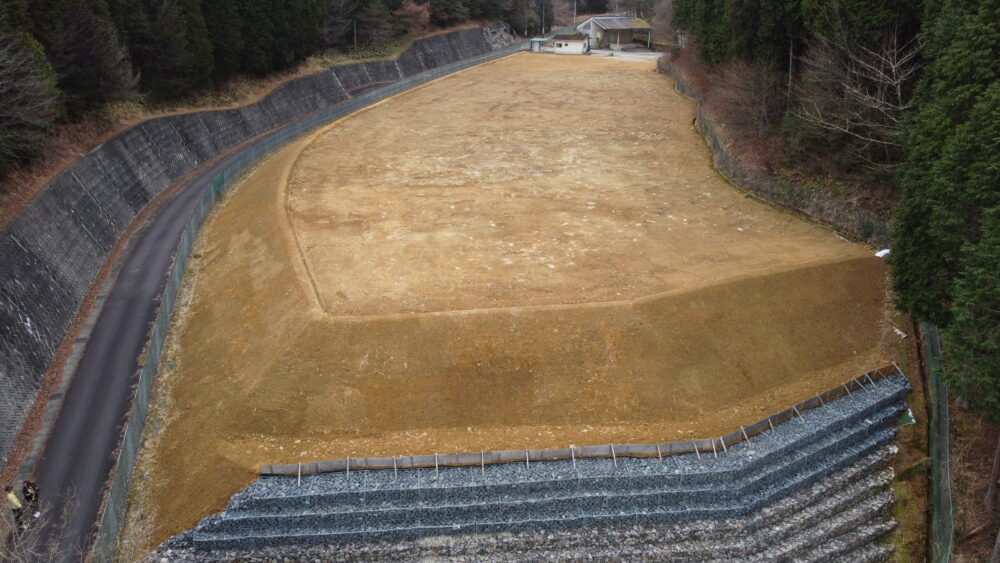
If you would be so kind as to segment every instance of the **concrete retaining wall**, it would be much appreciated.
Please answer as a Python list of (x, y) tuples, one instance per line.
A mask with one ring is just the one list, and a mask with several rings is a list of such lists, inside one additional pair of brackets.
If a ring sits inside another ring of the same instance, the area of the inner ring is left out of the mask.
[(92, 283), (116, 242), (138, 213), (169, 185), (222, 152), (267, 131), (350, 98), (353, 91), (370, 84), (393, 82), (421, 72), (492, 51), (513, 41), (501, 25), (469, 29), (415, 41), (397, 60), (342, 65), (285, 83), (258, 102), (242, 108), (177, 115), (148, 120), (121, 133), (72, 164), (43, 189), (33, 202), (0, 233), (0, 354), (0, 458), (4, 463), (43, 377)]

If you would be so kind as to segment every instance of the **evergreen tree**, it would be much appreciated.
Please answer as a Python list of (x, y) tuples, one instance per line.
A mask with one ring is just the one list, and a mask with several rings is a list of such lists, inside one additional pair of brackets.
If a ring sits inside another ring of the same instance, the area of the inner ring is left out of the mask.
[(697, 38), (701, 59), (711, 63), (719, 63), (729, 56), (731, 43), (729, 34), (730, 30), (729, 23), (727, 19), (726, 0), (675, 0), (674, 9), (674, 24), (676, 28), (692, 32)]
[(269, 71), (285, 68), (294, 60), (294, 50), (292, 46), (292, 38), (293, 32), (288, 18), (290, 8), (297, 0), (271, 0), (268, 15), (271, 21), (272, 32), (271, 49), (271, 63)]
[(70, 119), (77, 119), (85, 112), (102, 106), (108, 102), (124, 98), (133, 93), (137, 82), (126, 52), (119, 41), (116, 29), (110, 21), (95, 13), (93, 6), (84, 0), (70, 0), (62, 14), (61, 31), (56, 37), (56, 42), (51, 48), (51, 59), (58, 76), (58, 85), (64, 94), (65, 108)]
[(238, 4), (235, 0), (217, 1), (209, 1), (202, 2), (202, 10), (209, 38), (212, 44), (213, 68), (213, 77), (217, 83), (229, 79), (240, 70), (241, 56), (244, 42), (242, 34), (242, 16)]
[(273, 40), (273, 25), (268, 12), (270, 5), (270, 0), (242, 0), (242, 36), (244, 40), (241, 58), (241, 69), (246, 72), (257, 75), (263, 75), (272, 70), (273, 66), (272, 58)]
[(152, 42), (152, 28), (146, 3), (142, 0), (109, 0), (108, 6), (111, 19), (117, 29), (120, 40), (127, 49), (133, 69), (139, 70), (142, 87), (149, 87), (148, 74), (141, 72), (154, 57), (150, 50)]
[(902, 196), (897, 208), (891, 259), (893, 282), (899, 307), (921, 318), (945, 325), (950, 320), (954, 280), (963, 272), (967, 258), (968, 243), (976, 244), (980, 236), (981, 211), (1000, 204), (1000, 116), (997, 112), (997, 82), (1000, 77), (1000, 1), (947, 0), (940, 7), (929, 27), (927, 55), (931, 62), (917, 94), (920, 108), (909, 122), (906, 140), (908, 155), (901, 177)]
[(322, 0), (299, 0), (291, 2), (289, 7), (288, 18), (290, 26), (293, 31), (291, 39), (292, 61), (300, 61), (312, 54), (318, 43), (326, 17), (326, 2)]
[(210, 86), (213, 68), (212, 47), (201, 11), (199, 0), (161, 0), (156, 8), (153, 28), (151, 58), (144, 70), (149, 73), (149, 85), (154, 96), (163, 99), (187, 95)]
[(964, 252), (968, 259), (954, 286), (954, 319), (944, 334), (945, 350), (945, 380), (958, 395), (967, 399), (973, 407), (987, 414), (994, 423), (1000, 423), (1000, 278), (997, 274), (997, 268), (1000, 263), (1000, 207), (994, 207), (982, 215), (981, 238), (975, 244), (967, 242)]

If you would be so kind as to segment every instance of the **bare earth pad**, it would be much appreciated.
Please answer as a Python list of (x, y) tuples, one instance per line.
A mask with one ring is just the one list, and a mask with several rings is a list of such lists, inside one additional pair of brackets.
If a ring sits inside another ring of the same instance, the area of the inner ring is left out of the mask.
[(879, 347), (885, 268), (866, 248), (842, 241), (829, 232), (744, 197), (715, 174), (703, 141), (692, 128), (693, 104), (677, 95), (652, 64), (601, 58), (523, 54), (471, 69), (382, 103), (296, 143), (261, 165), (218, 212), (199, 240), (188, 283), (190, 300), (181, 310), (167, 357), (174, 368), (161, 374), (162, 427), (144, 456), (136, 501), (152, 526), (151, 544), (194, 525), (253, 479), (258, 465), (334, 458), (669, 440), (718, 436), (878, 366), (886, 356)]

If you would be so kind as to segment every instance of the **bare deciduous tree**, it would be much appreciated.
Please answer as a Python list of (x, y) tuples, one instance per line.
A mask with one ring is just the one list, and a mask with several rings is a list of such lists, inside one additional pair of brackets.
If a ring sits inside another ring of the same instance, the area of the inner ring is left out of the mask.
[(553, 16), (554, 25), (557, 27), (565, 27), (573, 24), (574, 10), (574, 0), (552, 0), (551, 5)]
[(796, 100), (793, 114), (804, 121), (820, 128), (845, 134), (861, 141), (857, 154), (872, 164), (889, 167), (897, 164), (902, 141), (899, 137), (904, 116), (912, 107), (909, 87), (919, 71), (919, 54), (923, 46), (920, 40), (901, 41), (899, 31), (891, 31), (874, 47), (853, 42), (841, 33), (812, 42), (799, 60), (803, 69), (802, 79), (795, 90)]
[(17, 161), (37, 155), (43, 150), (46, 144), (45, 132), (56, 115), (58, 104), (57, 96), (51, 79), (44, 74), (39, 63), (22, 43), (0, 30), (0, 101), (0, 153), (0, 174), (14, 166)]
[(672, 25), (673, 15), (673, 0), (659, 0), (654, 4), (652, 22), (654, 37), (658, 37), (671, 42), (676, 42), (676, 33)]
[(352, 0), (326, 0), (327, 18), (319, 39), (320, 47), (328, 49), (349, 41), (354, 22), (352, 15), (356, 7), (356, 2)]
[(1000, 481), (1000, 439), (998, 439), (997, 447), (994, 456), (992, 468), (984, 500), (984, 504), (988, 514), (992, 515), (995, 509), (995, 505), (997, 494), (997, 486)]
[(83, 552), (65, 553), (59, 544), (61, 530), (65, 528), (76, 506), (72, 496), (69, 501), (63, 503), (57, 508), (42, 508), (36, 513), (24, 513), (19, 522), (15, 522), (12, 512), (5, 507), (0, 517), (0, 561), (15, 563), (25, 563), (41, 561), (55, 561), (70, 558), (83, 560)]
[(780, 74), (770, 65), (739, 60), (730, 60), (720, 68), (719, 83), (715, 93), (718, 98), (720, 109), (727, 114), (726, 122), (735, 126), (739, 131), (748, 132), (763, 138), (783, 114), (785, 101)]
[(401, 6), (392, 12), (398, 23), (404, 26), (408, 32), (415, 35), (419, 35), (426, 31), (430, 21), (430, 10), (427, 2), (419, 3), (413, 0), (403, 0)]

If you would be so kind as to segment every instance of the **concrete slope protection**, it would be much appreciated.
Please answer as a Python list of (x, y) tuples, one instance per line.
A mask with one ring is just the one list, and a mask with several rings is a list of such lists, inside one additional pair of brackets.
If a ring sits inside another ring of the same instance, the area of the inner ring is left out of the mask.
[(396, 60), (343, 65), (285, 83), (258, 102), (241, 108), (169, 116), (146, 121), (110, 139), (68, 167), (0, 234), (0, 381), (0, 455), (5, 460), (38, 388), (79, 307), (112, 247), (139, 212), (157, 195), (180, 178), (221, 153), (249, 139), (325, 107), (347, 100), (353, 91), (370, 84), (391, 82), (496, 49), (511, 39), (500, 25), (429, 37), (415, 42)]
[[(484, 534), (624, 525), (672, 525), (674, 535), (687, 535), (669, 543), (670, 560), (700, 560), (710, 556), (745, 560), (758, 556), (810, 559), (819, 554), (864, 552), (892, 526), (885, 513), (892, 500), (887, 481), (879, 472), (890, 460), (896, 421), (904, 409), (910, 382), (897, 373), (785, 422), (727, 450), (647, 458), (588, 459), (459, 467), (329, 473), (300, 477), (263, 477), (233, 497), (224, 512), (206, 519), (168, 544), (202, 551), (261, 548), (299, 544), (351, 544), (352, 553), (358, 543), (408, 541), (427, 536)], [(829, 481), (840, 481), (841, 490), (831, 490)], [(683, 523), (701, 522), (700, 527), (685, 527)]]
[[(280, 114), (278, 98), (288, 92), (298, 90), (288, 98), (301, 103), (290, 115), (311, 114), (309, 97), (321, 107), (333, 105), (370, 84), (385, 83), (465, 58), (471, 53), (488, 53), (499, 45), (496, 28), (464, 30), (419, 41), (398, 61), (367, 63), (338, 67), (287, 84), (259, 103), (239, 110), (177, 116), (145, 123), (108, 142), (71, 167), (50, 187), (4, 232), (3, 242), (25, 252), (22, 263), (9, 253), (5, 257), (12, 267), (3, 274), (1, 319), (18, 321), (3, 326), (1, 377), (5, 402), (3, 416), (7, 448), (37, 387), (38, 381), (58, 344), (56, 327), (70, 323), (76, 308), (56, 299), (61, 296), (79, 303), (87, 292), (86, 281), (94, 276), (130, 218), (168, 184), (214, 156), (209, 148), (218, 152), (280, 124), (284, 115), (272, 116), (259, 106), (270, 103)], [(85, 544), (103, 497), (104, 486), (130, 402), (138, 357), (145, 345), (148, 326), (155, 316), (158, 300), (180, 236), (198, 199), (218, 172), (240, 155), (239, 151), (216, 163), (166, 201), (148, 226), (136, 237), (85, 349), (37, 471), (45, 502), (72, 501), (72, 510), (62, 553), (73, 554), (77, 546)], [(115, 178), (142, 192), (126, 209), (116, 205)], [(181, 136), (177, 119), (199, 121), (206, 135)], [(217, 130), (206, 124), (219, 119), (234, 119), (240, 134), (232, 136), (228, 127)], [(40, 332), (32, 314), (57, 309), (57, 313), (44, 318), (46, 331)], [(132, 153), (131, 134), (148, 141)], [(153, 131), (175, 133), (154, 141)], [(119, 170), (120, 176), (100, 176), (105, 170)], [(256, 111), (263, 119), (240, 119)], [(116, 212), (121, 216), (115, 221), (103, 221)], [(76, 185), (60, 184), (69, 176)]]

